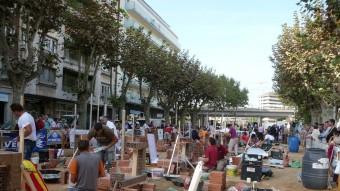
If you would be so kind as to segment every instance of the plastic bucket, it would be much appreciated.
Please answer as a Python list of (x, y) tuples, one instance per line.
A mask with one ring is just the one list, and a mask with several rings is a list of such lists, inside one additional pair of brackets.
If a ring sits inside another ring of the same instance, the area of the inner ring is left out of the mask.
[(288, 144), (289, 152), (292, 152), (297, 153), (299, 150), (299, 138), (295, 136), (290, 136), (288, 139)]
[(235, 165), (227, 165), (227, 173), (226, 171), (227, 175), (228, 176), (237, 176), (237, 166)]

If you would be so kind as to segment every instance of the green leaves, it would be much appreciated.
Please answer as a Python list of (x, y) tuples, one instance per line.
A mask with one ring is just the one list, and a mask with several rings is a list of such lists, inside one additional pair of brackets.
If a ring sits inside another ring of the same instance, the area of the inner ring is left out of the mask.
[[(326, 18), (327, 11), (322, 9), (325, 7), (313, 0), (304, 0), (304, 7), (313, 14), (307, 15), (302, 15), (302, 25), (297, 16), (292, 27), (284, 25), (280, 36), (277, 43), (273, 47), (273, 55), (271, 58), (275, 70), (274, 79), (274, 88), (279, 95), (287, 102), (296, 105), (301, 111), (309, 113), (312, 109), (319, 108), (321, 103), (327, 103), (335, 106), (339, 104), (340, 97), (340, 93), (337, 89), (340, 83), (339, 73), (340, 71), (339, 67), (340, 63), (337, 59), (339, 57), (340, 43), (340, 38), (334, 32), (329, 30), (325, 26), (323, 18)], [(317, 8), (320, 12), (315, 12)]]

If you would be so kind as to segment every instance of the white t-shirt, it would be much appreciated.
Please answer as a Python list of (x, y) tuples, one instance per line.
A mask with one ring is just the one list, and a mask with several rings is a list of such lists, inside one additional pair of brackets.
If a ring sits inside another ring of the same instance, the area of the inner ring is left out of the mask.
[(265, 140), (275, 141), (274, 140), (275, 138), (271, 135), (270, 134), (266, 134), (265, 136)]
[(319, 141), (320, 132), (319, 129), (313, 129), (311, 136), (313, 137), (313, 141)]
[(18, 122), (18, 127), (21, 129), (27, 126), (28, 125), (30, 125), (32, 129), (32, 131), (30, 135), (24, 138), (26, 139), (33, 140), (31, 141), (36, 141), (37, 137), (36, 136), (36, 128), (34, 119), (29, 113), (25, 112), (19, 117)]
[(116, 137), (117, 139), (118, 137), (118, 135), (116, 127), (113, 122), (109, 121), (107, 121), (106, 126), (111, 129), (113, 129), (114, 133), (114, 134)]

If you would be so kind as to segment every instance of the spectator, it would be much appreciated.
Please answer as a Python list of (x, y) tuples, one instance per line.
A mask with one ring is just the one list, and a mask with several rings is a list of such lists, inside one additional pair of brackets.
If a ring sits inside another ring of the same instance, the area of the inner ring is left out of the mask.
[(312, 147), (318, 147), (320, 142), (319, 138), (320, 134), (320, 131), (318, 126), (316, 125), (314, 125), (313, 128), (312, 135), (311, 133), (312, 143)]
[(44, 120), (43, 115), (40, 114), (38, 117), (37, 121), (36, 122), (36, 126), (37, 130), (43, 129), (45, 127), (45, 123)]
[(233, 149), (234, 151), (235, 156), (239, 155), (238, 154), (238, 137), (235, 127), (230, 124), (228, 124), (227, 127), (229, 128), (229, 132), (230, 140), (228, 146), (228, 152), (232, 152)]
[(249, 137), (247, 132), (245, 131), (244, 131), (241, 136), (240, 139), (241, 145), (244, 146), (248, 143)]

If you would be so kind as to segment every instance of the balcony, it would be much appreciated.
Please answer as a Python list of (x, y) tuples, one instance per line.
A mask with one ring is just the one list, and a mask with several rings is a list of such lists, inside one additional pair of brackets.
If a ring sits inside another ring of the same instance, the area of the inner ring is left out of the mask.
[[(177, 36), (175, 34), (170, 28), (170, 26), (143, 0), (130, 0), (126, 2), (125, 8), (128, 13), (137, 17), (142, 20), (148, 25), (147, 27), (151, 28), (151, 29), (159, 34), (163, 38), (175, 47), (178, 48), (180, 47)], [(130, 26), (134, 27), (136, 26), (134, 22), (130, 20), (126, 20), (125, 26), (132, 27)]]

